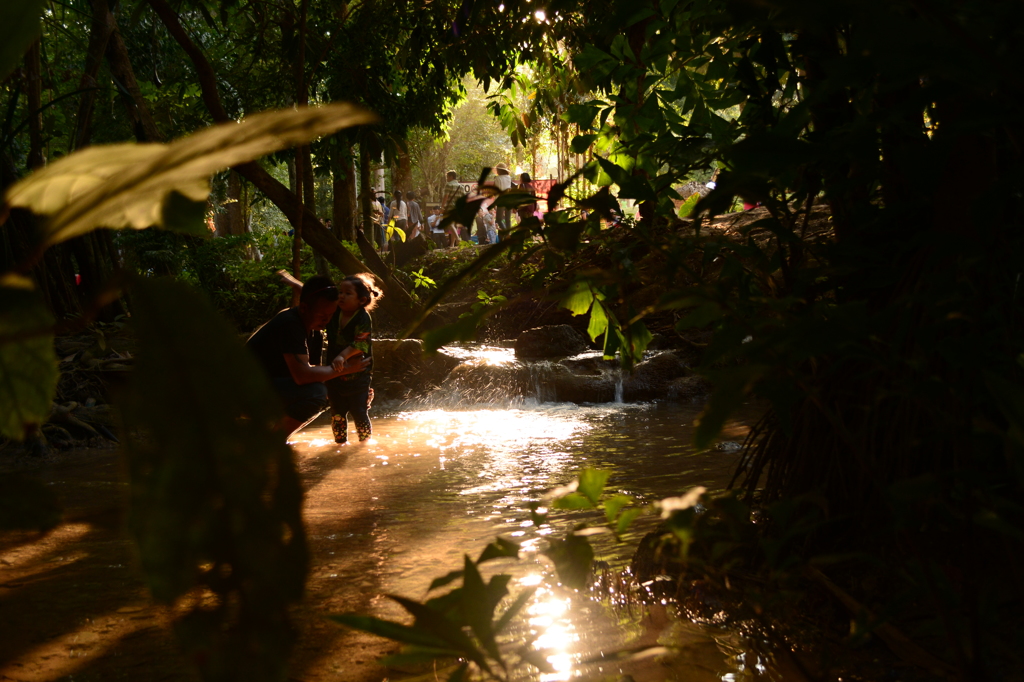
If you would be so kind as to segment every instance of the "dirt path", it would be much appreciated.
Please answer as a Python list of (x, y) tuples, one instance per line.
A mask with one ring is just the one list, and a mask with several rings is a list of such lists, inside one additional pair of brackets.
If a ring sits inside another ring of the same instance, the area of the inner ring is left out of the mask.
[[(181, 680), (190, 682), (199, 678), (178, 653), (166, 609), (153, 605), (137, 570), (131, 544), (123, 529), (121, 509), (127, 490), (116, 450), (70, 452), (60, 463), (38, 472), (54, 486), (65, 507), (65, 522), (47, 535), (17, 534), (0, 538), (0, 680), (37, 681)], [(373, 531), (376, 523), (366, 499), (351, 499), (339, 507), (350, 513), (327, 513), (318, 508), (325, 500), (314, 493), (307, 497), (307, 529), (311, 539), (312, 567), (306, 599), (294, 612), (300, 636), (292, 667), (292, 679), (308, 681), (331, 679), (364, 682), (383, 679), (384, 671), (375, 661), (391, 647), (388, 642), (346, 631), (325, 618), (331, 613), (366, 609), (379, 590), (375, 578), (380, 560)], [(352, 487), (371, 496), (376, 491), (372, 477), (356, 470), (347, 474), (364, 480)], [(340, 562), (345, 563), (347, 575), (365, 575), (361, 582), (335, 580)], [(324, 469), (322, 464), (317, 473), (304, 468), (306, 488), (315, 488)], [(346, 467), (348, 457), (336, 456), (330, 470)]]

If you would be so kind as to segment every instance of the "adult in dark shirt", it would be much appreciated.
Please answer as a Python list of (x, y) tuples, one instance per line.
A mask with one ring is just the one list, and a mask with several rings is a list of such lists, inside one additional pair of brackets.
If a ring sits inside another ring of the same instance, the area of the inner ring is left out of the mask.
[[(294, 432), (320, 414), (327, 407), (327, 391), (323, 382), (334, 377), (361, 370), (362, 366), (345, 367), (340, 373), (331, 367), (311, 364), (310, 357), (318, 363), (321, 358), (322, 333), (310, 333), (324, 328), (337, 308), (338, 290), (330, 278), (319, 276), (310, 277), (302, 287), (299, 305), (281, 312), (254, 332), (245, 344), (254, 353), (266, 372), (272, 386), (284, 402), (286, 415), (283, 426), (287, 434)], [(357, 366), (369, 363), (352, 363)]]

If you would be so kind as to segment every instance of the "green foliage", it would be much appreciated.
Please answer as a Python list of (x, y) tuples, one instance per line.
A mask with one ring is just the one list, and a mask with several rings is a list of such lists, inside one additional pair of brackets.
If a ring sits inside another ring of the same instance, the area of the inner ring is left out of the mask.
[(22, 286), (8, 286), (19, 283), (14, 278), (8, 277), (0, 281), (0, 436), (21, 440), (28, 430), (38, 428), (49, 415), (53, 396), (59, 375), (56, 358), (53, 350), (52, 317), (38, 293), (23, 287), (31, 282), (21, 282)]
[[(411, 626), (355, 614), (336, 615), (331, 618), (343, 625), (389, 638), (405, 645), (401, 653), (389, 657), (383, 662), (393, 664), (420, 664), (441, 662), (443, 668), (451, 671), (451, 679), (463, 679), (469, 672), (470, 664), (477, 673), (493, 680), (510, 680), (518, 669), (526, 665), (538, 666), (543, 671), (551, 669), (542, 659), (534, 655), (528, 644), (511, 653), (500, 651), (498, 639), (528, 602), (534, 590), (524, 590), (502, 610), (497, 610), (509, 594), (507, 586), (512, 576), (498, 573), (485, 582), (479, 570), (481, 564), (499, 558), (518, 558), (518, 545), (501, 537), (485, 549), (476, 561), (465, 555), (463, 568), (434, 581), (430, 591), (442, 588), (461, 578), (463, 584), (422, 603), (395, 595), (388, 596), (403, 607), (415, 620)], [(467, 662), (458, 665), (460, 659)]]
[(415, 289), (430, 289), (436, 287), (436, 282), (431, 278), (427, 276), (423, 273), (423, 268), (418, 269), (418, 270), (410, 272), (409, 274), (414, 284)]
[(374, 114), (347, 104), (332, 104), (320, 107), (255, 114), (238, 123), (228, 123), (214, 126), (166, 145), (161, 144), (96, 146), (81, 150), (47, 166), (9, 188), (5, 194), (5, 202), (10, 207), (26, 208), (39, 215), (51, 216), (44, 226), (44, 246), (57, 243), (100, 227), (142, 229), (158, 224), (182, 228), (200, 234), (205, 226), (186, 218), (196, 216), (195, 203), (206, 201), (210, 191), (209, 180), (215, 172), (310, 140), (346, 127), (376, 121)]
[[(277, 270), (292, 268), (292, 242), (284, 232), (271, 230), (245, 235), (210, 238), (198, 238), (155, 230), (119, 232), (116, 242), (123, 251), (127, 268), (139, 274), (173, 276), (191, 284), (206, 294), (221, 313), (232, 322), (240, 332), (252, 331), (290, 303), (290, 290), (282, 286)], [(313, 266), (313, 252), (305, 243), (301, 252), (303, 269), (308, 272)], [(257, 251), (260, 256), (259, 261), (252, 257)]]
[[(205, 680), (282, 680), (292, 637), (287, 608), (301, 597), (308, 558), (301, 516), (302, 492), (290, 450), (275, 429), (283, 413), (255, 359), (244, 350), (236, 333), (207, 301), (183, 284), (157, 279), (137, 281), (132, 289), (137, 310), (133, 321), (140, 348), (129, 394), (118, 402), (128, 432), (125, 444), (131, 479), (131, 528), (139, 547), (142, 566), (154, 598), (186, 612), (175, 625), (183, 646), (199, 664)], [(193, 601), (197, 589), (214, 599)]]
[(0, 81), (4, 80), (16, 66), (32, 42), (38, 37), (40, 30), (40, 18), (45, 4), (44, 0), (21, 0), (17, 2), (8, 2), (0, 6)]
[[(283, 680), (292, 638), (287, 609), (302, 596), (308, 560), (301, 514), (302, 491), (290, 452), (280, 432), (281, 408), (255, 359), (243, 349), (237, 333), (206, 300), (179, 281), (134, 278), (131, 284), (139, 352), (129, 391), (117, 401), (128, 432), (125, 445), (131, 477), (132, 528), (150, 589), (156, 599), (176, 607), (180, 615), (175, 625), (180, 642), (197, 663), (205, 680)], [(205, 230), (198, 204), (205, 205), (211, 172), (373, 117), (348, 105), (333, 105), (322, 109), (261, 113), (242, 123), (215, 127), (169, 145), (95, 147), (70, 155), (9, 188), (5, 208), (24, 207), (49, 216), (34, 262), (47, 246), (103, 226), (144, 228), (154, 224), (190, 232)], [(27, 279), (16, 271), (3, 275), (0, 290), (0, 407), (4, 408), (3, 434), (21, 438), (27, 428), (42, 420), (50, 408), (57, 376), (52, 346), (52, 320)], [(49, 528), (56, 522), (56, 508), (50, 497), (28, 484), (0, 508), (0, 526)], [(19, 264), (22, 272), (34, 263)], [(174, 258), (162, 260), (169, 269)]]

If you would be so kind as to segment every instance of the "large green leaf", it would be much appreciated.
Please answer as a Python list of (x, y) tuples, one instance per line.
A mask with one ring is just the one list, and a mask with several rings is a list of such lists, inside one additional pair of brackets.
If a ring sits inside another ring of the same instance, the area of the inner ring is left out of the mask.
[(486, 671), (490, 670), (484, 655), (464, 632), (461, 627), (443, 614), (424, 604), (400, 596), (388, 595), (391, 599), (397, 602), (413, 616), (415, 620), (413, 627), (420, 628), (432, 633), (446, 642), (447, 647), (459, 650), (461, 656), (471, 660)]
[(561, 307), (568, 309), (575, 316), (585, 314), (590, 308), (595, 296), (590, 286), (589, 282), (582, 280), (577, 280), (570, 285), (563, 295), (560, 303)]
[(520, 593), (512, 603), (493, 625), (493, 630), (495, 634), (499, 634), (505, 630), (511, 622), (514, 617), (524, 608), (537, 589), (537, 587), (531, 587)]
[(53, 346), (53, 336), (50, 330), (54, 322), (39, 294), (28, 288), (0, 286), (0, 435), (19, 440), (24, 438), (26, 430), (42, 424), (49, 414), (59, 374)]
[(43, 8), (46, 4), (45, 0), (4, 0), (0, 5), (0, 81), (4, 80), (14, 69), (28, 48), (39, 36)]
[(422, 628), (409, 626), (358, 614), (347, 613), (329, 616), (330, 619), (350, 628), (360, 630), (406, 644), (418, 645), (443, 652), (448, 655), (462, 655), (461, 651), (452, 649), (447, 641)]
[(46, 245), (54, 244), (100, 227), (141, 229), (163, 224), (173, 192), (192, 202), (205, 201), (210, 191), (209, 178), (217, 171), (256, 159), (267, 154), (301, 144), (346, 127), (373, 122), (377, 119), (371, 112), (351, 104), (336, 103), (323, 106), (281, 110), (256, 114), (240, 122), (215, 125), (169, 144), (122, 144), (90, 147), (71, 154), (32, 174), (8, 189), (5, 198), (7, 206), (26, 208), (37, 214), (50, 216), (43, 229)]
[(464, 558), (464, 576), (461, 605), (462, 617), (470, 626), (477, 639), (490, 656), (497, 660), (501, 658), (492, 628), (493, 605), (488, 597), (487, 588), (475, 564), (467, 554)]
[(551, 559), (555, 565), (560, 580), (568, 587), (578, 589), (586, 587), (588, 578), (591, 572), (591, 566), (594, 556), (593, 550), (587, 539), (571, 532), (563, 539), (550, 539), (548, 547), (542, 553)]
[(578, 491), (584, 495), (595, 505), (597, 504), (603, 491), (605, 485), (610, 475), (608, 470), (588, 469), (582, 471), (579, 477), (579, 482)]

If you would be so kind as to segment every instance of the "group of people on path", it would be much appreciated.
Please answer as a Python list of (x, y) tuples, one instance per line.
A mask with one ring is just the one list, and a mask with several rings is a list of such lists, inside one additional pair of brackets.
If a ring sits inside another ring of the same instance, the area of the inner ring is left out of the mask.
[[(388, 252), (393, 241), (402, 239), (411, 240), (419, 236), (425, 225), (422, 210), (413, 191), (409, 191), (403, 195), (403, 191), (395, 190), (390, 204), (385, 202), (384, 197), (380, 197), (370, 202), (371, 210), (371, 217), (376, 233), (375, 238), (381, 251)], [(403, 237), (396, 232), (388, 233), (392, 222), (397, 230), (401, 230)]]
[(255, 331), (246, 342), (267, 375), (272, 388), (283, 402), (286, 416), (279, 428), (289, 435), (329, 408), (335, 442), (340, 445), (348, 444), (348, 423), (352, 420), (360, 443), (370, 438), (372, 429), (368, 413), (373, 400), (372, 377), (372, 320), (370, 314), (383, 295), (368, 272), (347, 277), (337, 283), (321, 275), (312, 276), (303, 284), (282, 270), (280, 275), (288, 285), (299, 291), (298, 305), (282, 311)]
[[(440, 205), (432, 208), (426, 216), (413, 191), (394, 190), (390, 204), (381, 196), (371, 202), (371, 220), (374, 225), (375, 239), (380, 250), (387, 253), (396, 240), (412, 241), (422, 234), (440, 248), (457, 247), (462, 241), (471, 239), (472, 227), (454, 223), (441, 227), (444, 215), (453, 209), (459, 199), (467, 195), (466, 186), (459, 182), (456, 171), (448, 171)], [(483, 200), (474, 220), (477, 244), (494, 244), (500, 240), (500, 231), (512, 229), (512, 209), (506, 206), (499, 207)], [(521, 173), (518, 184), (514, 184), (506, 163), (501, 162), (495, 166), (493, 185), (501, 192), (518, 189), (531, 194), (536, 192), (529, 173)], [(514, 209), (520, 221), (537, 214), (537, 204), (533, 202)], [(402, 232), (388, 230), (392, 225)]]
[[(506, 206), (497, 206), (488, 201), (482, 201), (474, 220), (476, 228), (476, 240), (478, 244), (493, 244), (499, 242), (500, 232), (511, 229), (511, 209)], [(508, 168), (503, 161), (494, 166), (494, 179), (491, 184), (501, 192), (517, 189), (532, 195), (536, 190), (530, 175), (526, 172), (520, 173), (519, 184), (514, 184)], [(465, 186), (459, 182), (456, 171), (448, 171), (439, 213), (443, 215), (449, 212), (460, 198), (465, 197), (467, 193)], [(461, 241), (470, 238), (470, 227), (452, 223), (444, 231), (446, 241), (439, 246), (450, 247), (458, 246)], [(539, 216), (537, 202), (517, 206), (516, 212), (521, 222), (532, 216)]]

